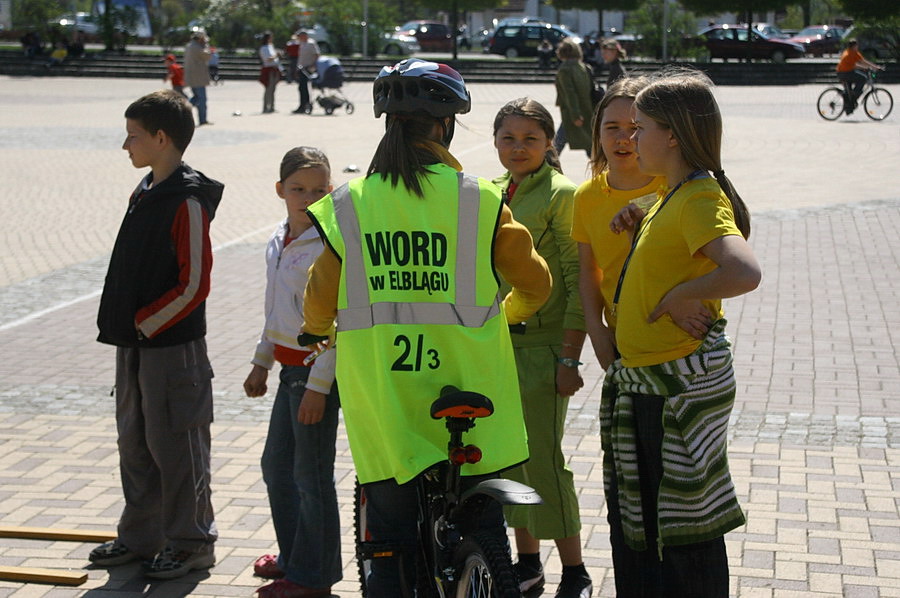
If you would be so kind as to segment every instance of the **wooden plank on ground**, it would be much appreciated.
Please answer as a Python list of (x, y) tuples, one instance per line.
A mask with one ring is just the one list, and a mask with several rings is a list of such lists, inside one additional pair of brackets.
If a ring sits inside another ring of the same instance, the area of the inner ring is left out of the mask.
[(0, 525), (0, 537), (10, 538), (56, 540), (87, 542), (103, 542), (113, 540), (118, 536), (115, 532), (107, 532), (96, 530), (65, 529), (36, 527), (4, 526)]
[(86, 572), (73, 572), (44, 568), (26, 567), (0, 566), (0, 579), (4, 580), (13, 581), (45, 583), (60, 585), (69, 585), (74, 586), (81, 585), (87, 580), (88, 576)]

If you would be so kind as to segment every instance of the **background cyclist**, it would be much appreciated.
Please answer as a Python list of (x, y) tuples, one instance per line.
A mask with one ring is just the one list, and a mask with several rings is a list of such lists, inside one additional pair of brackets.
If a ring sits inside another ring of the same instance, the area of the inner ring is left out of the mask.
[(858, 40), (850, 39), (840, 57), (836, 70), (838, 78), (848, 90), (852, 87), (850, 103), (846, 110), (847, 115), (852, 113), (856, 106), (858, 100), (861, 95), (867, 79), (866, 75), (856, 70), (860, 68), (875, 70), (883, 70), (882, 68), (864, 58), (858, 48)]

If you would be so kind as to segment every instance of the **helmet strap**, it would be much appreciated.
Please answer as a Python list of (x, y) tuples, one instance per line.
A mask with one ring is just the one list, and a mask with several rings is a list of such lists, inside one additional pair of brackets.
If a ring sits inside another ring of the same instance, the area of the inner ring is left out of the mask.
[(450, 144), (454, 136), (455, 130), (455, 125), (456, 121), (455, 117), (447, 117), (440, 120), (443, 133), (441, 143), (444, 147), (449, 149)]

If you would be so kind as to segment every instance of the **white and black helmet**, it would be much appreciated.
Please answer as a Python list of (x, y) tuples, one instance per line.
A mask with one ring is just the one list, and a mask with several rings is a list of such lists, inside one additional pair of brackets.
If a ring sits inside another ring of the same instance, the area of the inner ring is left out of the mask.
[(471, 107), (471, 97), (460, 74), (456, 70), (445, 64), (410, 58), (402, 61), (393, 66), (384, 67), (376, 78), (373, 86), (374, 112), (377, 119), (382, 113), (395, 114), (413, 114), (423, 112), (435, 117), (440, 118), (467, 113)]

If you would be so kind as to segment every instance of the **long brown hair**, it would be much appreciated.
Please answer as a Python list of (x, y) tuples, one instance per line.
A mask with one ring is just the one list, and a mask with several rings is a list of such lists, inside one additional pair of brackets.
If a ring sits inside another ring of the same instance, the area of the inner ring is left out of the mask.
[(598, 176), (608, 167), (608, 157), (604, 154), (601, 143), (602, 121), (604, 110), (615, 100), (621, 98), (633, 100), (648, 82), (647, 77), (625, 77), (619, 79), (609, 86), (594, 113), (592, 124), (592, 144), (590, 164), (593, 178)]
[(391, 185), (396, 187), (401, 180), (407, 189), (419, 197), (425, 197), (419, 177), (426, 174), (430, 165), (441, 162), (441, 158), (431, 150), (426, 142), (430, 141), (440, 143), (440, 139), (434, 139), (435, 124), (439, 124), (443, 130), (445, 139), (449, 128), (453, 126), (453, 119), (449, 125), (442, 120), (425, 114), (387, 114), (386, 130), (376, 150), (366, 175), (378, 174), (385, 180), (390, 178)]
[[(531, 119), (537, 123), (550, 141), (554, 139), (555, 129), (552, 115), (542, 104), (530, 97), (523, 97), (508, 102), (500, 109), (495, 117), (493, 125), (493, 135), (496, 136), (503, 123), (504, 119), (510, 116), (517, 116)], [(558, 153), (552, 143), (545, 153), (545, 161), (553, 168), (562, 174), (562, 169)]]
[(678, 143), (683, 159), (692, 167), (710, 172), (715, 178), (731, 203), (736, 225), (746, 239), (750, 237), (750, 212), (723, 170), (721, 162), (722, 121), (720, 111), (712, 92), (712, 84), (708, 77), (698, 71), (685, 69), (667, 71), (642, 89), (635, 98), (635, 107), (661, 125), (671, 130)]

